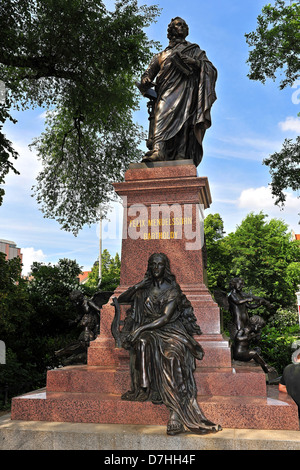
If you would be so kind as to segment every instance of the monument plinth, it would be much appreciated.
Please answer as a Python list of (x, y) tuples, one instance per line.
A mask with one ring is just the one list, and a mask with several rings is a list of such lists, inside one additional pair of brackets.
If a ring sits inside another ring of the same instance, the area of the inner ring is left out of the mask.
[[(118, 296), (144, 277), (149, 256), (155, 252), (163, 252), (168, 256), (172, 270), (182, 290), (192, 305), (202, 334), (194, 338), (201, 344), (205, 354), (203, 360), (197, 362), (194, 374), (198, 392), (198, 403), (208, 419), (220, 423), (223, 427), (263, 429), (299, 429), (297, 406), (288, 396), (268, 396), (265, 375), (260, 367), (253, 364), (232, 364), (229, 342), (222, 336), (219, 308), (212, 298), (205, 284), (205, 248), (203, 236), (202, 211), (209, 207), (211, 200), (208, 181), (206, 177), (197, 177), (196, 167), (189, 160), (171, 165), (167, 162), (131, 165), (125, 176), (125, 182), (114, 184), (116, 192), (123, 198), (124, 211), (120, 285), (113, 295)], [(121, 400), (121, 395), (130, 388), (129, 352), (116, 346), (110, 328), (116, 311), (111, 300), (102, 308), (100, 334), (91, 344), (88, 351), (88, 364), (69, 367), (48, 371), (46, 390), (14, 398), (12, 404), (12, 419), (55, 421), (134, 424), (166, 424), (169, 413), (164, 405), (155, 405), (150, 402), (132, 402)], [(122, 317), (127, 307), (123, 305)]]

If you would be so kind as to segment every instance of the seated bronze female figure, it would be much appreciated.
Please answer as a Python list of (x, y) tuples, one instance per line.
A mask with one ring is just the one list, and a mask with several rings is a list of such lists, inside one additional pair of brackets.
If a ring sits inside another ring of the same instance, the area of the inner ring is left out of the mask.
[(143, 280), (120, 295), (118, 299), (119, 303), (130, 303), (131, 307), (127, 313), (121, 335), (123, 347), (130, 350), (132, 388), (121, 397), (125, 400), (140, 401), (150, 400), (154, 403), (164, 403), (170, 412), (167, 428), (167, 433), (173, 435), (183, 432), (187, 429), (195, 433), (203, 434), (222, 430), (221, 426), (213, 423), (205, 417), (197, 402), (197, 390), (193, 374), (195, 367), (195, 359), (202, 360), (204, 353), (199, 343), (193, 338), (193, 334), (202, 334), (197, 324), (191, 304), (181, 290), (170, 270), (169, 260), (165, 254), (155, 253), (148, 259), (148, 269)]

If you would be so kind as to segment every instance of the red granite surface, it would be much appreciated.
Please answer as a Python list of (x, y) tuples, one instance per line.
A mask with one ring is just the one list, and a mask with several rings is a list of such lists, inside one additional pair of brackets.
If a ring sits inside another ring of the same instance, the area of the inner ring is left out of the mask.
[[(59, 369), (49, 371), (47, 375), (47, 392), (64, 392), (114, 394), (121, 394), (130, 389), (130, 378), (127, 367), (123, 368), (119, 367), (111, 368), (100, 366), (85, 366), (70, 366)], [(194, 373), (199, 395), (240, 396), (266, 396), (266, 383), (265, 376), (260, 367), (245, 367), (234, 368), (201, 368)]]
[[(203, 283), (203, 271), (202, 252), (200, 246), (196, 249), (186, 250), (189, 244), (193, 246), (196, 239), (193, 234), (197, 233), (200, 237), (198, 203), (208, 208), (211, 200), (207, 178), (198, 178), (195, 174), (195, 167), (191, 165), (169, 167), (170, 172), (172, 168), (173, 177), (161, 178), (161, 168), (151, 168), (142, 170), (136, 169), (128, 170), (125, 175), (125, 182), (113, 184), (116, 191), (123, 199), (124, 207), (124, 225), (122, 247), (121, 286), (129, 286), (139, 281), (144, 275), (147, 265), (147, 261), (150, 255), (155, 252), (163, 252), (169, 257), (172, 268), (180, 285), (198, 285)], [(161, 227), (157, 225), (147, 226), (148, 219), (157, 222), (158, 218), (164, 220), (168, 218), (180, 218), (187, 219), (192, 218), (192, 223)], [(144, 239), (144, 235), (164, 236), (168, 229), (171, 237), (172, 232), (177, 233), (178, 239)], [(145, 224), (139, 230), (131, 225), (142, 220)], [(141, 179), (141, 172), (149, 174), (147, 179)], [(189, 176), (192, 170), (195, 176)], [(128, 172), (131, 176), (128, 181)], [(188, 175), (184, 177), (184, 172)]]
[[(198, 367), (231, 367), (231, 353), (228, 341), (224, 339), (220, 331), (220, 317), (218, 308), (210, 296), (209, 297), (206, 292), (203, 296), (204, 300), (200, 300), (201, 295), (187, 295), (193, 305), (195, 314), (201, 327), (203, 334), (195, 337), (200, 343), (204, 350), (204, 359), (197, 363)], [(126, 356), (126, 352), (115, 350), (114, 345), (114, 341), (111, 334), (111, 326), (114, 315), (114, 308), (110, 302), (102, 308), (101, 317), (101, 333), (96, 340), (91, 343), (88, 353), (88, 364), (94, 366), (98, 365), (113, 366), (119, 365), (120, 357)], [(117, 297), (124, 289), (119, 288), (115, 293)]]
[[(168, 418), (168, 411), (164, 405), (154, 405), (149, 402), (133, 402), (121, 401), (119, 395), (92, 393), (87, 394), (39, 391), (35, 393), (25, 395), (13, 400), (12, 409), (12, 419), (18, 420), (97, 423), (142, 424), (166, 425)], [(198, 402), (206, 417), (212, 421), (220, 424), (225, 428), (268, 429), (299, 430), (297, 407), (294, 402), (290, 402), (286, 397), (272, 396), (266, 397), (239, 397), (217, 396), (198, 396)]]
[(181, 165), (175, 166), (172, 165), (168, 166), (159, 166), (147, 167), (147, 165), (140, 165), (140, 168), (132, 168), (132, 166), (127, 170), (125, 178), (127, 182), (132, 181), (140, 181), (145, 182), (146, 180), (173, 179), (174, 177), (179, 178), (193, 178), (197, 177), (197, 170), (193, 162), (188, 164)]

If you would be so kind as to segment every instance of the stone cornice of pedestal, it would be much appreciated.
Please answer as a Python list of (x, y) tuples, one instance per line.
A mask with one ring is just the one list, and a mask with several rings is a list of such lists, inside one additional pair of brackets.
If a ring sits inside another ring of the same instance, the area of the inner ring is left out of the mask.
[[(127, 196), (127, 204), (139, 199), (139, 193), (143, 195), (142, 199), (144, 205), (156, 203), (163, 204), (181, 203), (182, 204), (191, 204), (200, 203), (204, 205), (204, 209), (209, 208), (212, 201), (209, 185), (207, 177), (197, 177), (197, 170), (193, 164), (181, 164), (183, 165), (165, 166), (159, 166), (151, 168), (144, 167), (142, 168), (130, 168), (125, 174), (125, 182), (115, 183), (113, 185), (116, 191), (119, 196)], [(170, 162), (161, 162), (165, 164)]]

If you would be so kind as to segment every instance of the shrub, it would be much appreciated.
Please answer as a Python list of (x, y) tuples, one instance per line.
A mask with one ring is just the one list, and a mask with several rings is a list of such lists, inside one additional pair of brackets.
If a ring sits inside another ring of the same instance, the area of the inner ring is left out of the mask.
[(262, 354), (267, 363), (275, 367), (279, 374), (282, 374), (284, 367), (291, 363), (291, 358), (293, 351), (292, 346), (295, 341), (299, 340), (299, 325), (294, 325), (280, 328), (267, 324), (262, 331), (260, 347), (261, 345)]

